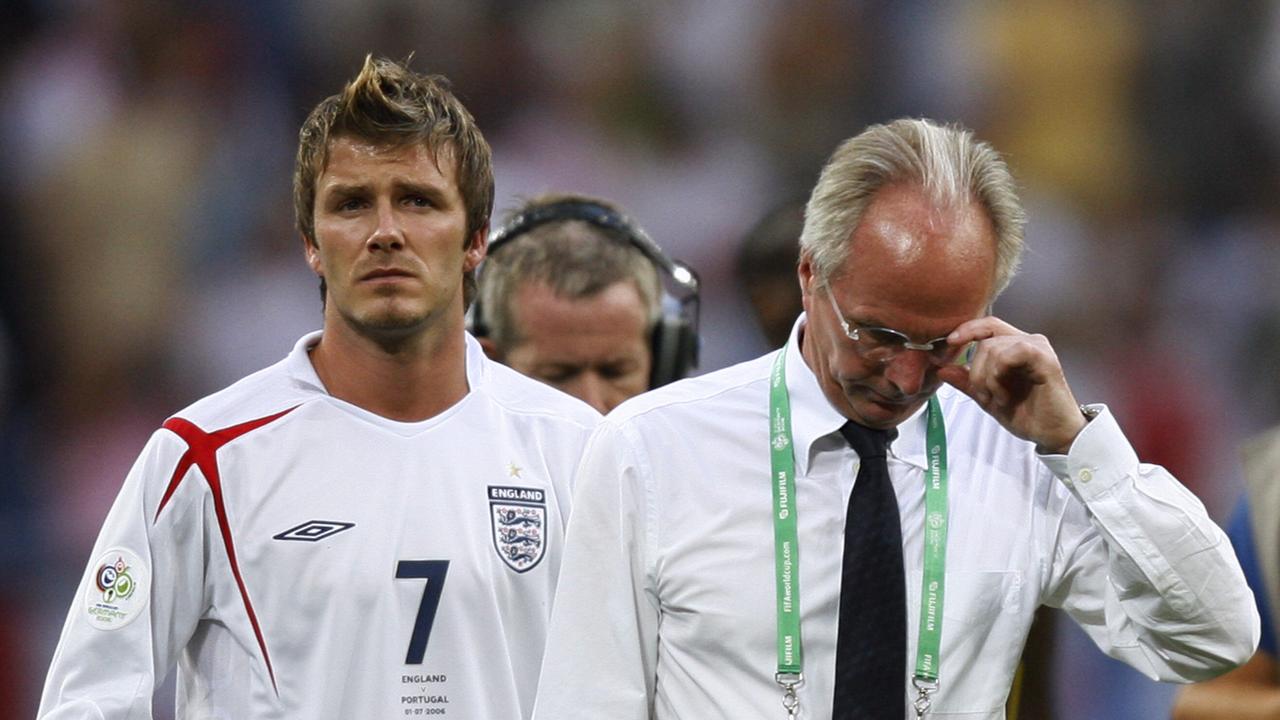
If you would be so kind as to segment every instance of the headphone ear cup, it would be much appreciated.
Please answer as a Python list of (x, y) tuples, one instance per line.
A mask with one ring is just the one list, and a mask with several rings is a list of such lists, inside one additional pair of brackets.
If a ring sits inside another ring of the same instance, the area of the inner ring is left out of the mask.
[(651, 344), (651, 351), (652, 361), (649, 385), (650, 389), (662, 386), (682, 377), (678, 370), (679, 358), (677, 354), (680, 341), (678, 328), (673, 328), (669, 316), (664, 315), (655, 325), (652, 335)]
[(677, 344), (675, 377), (682, 378), (699, 365), (699, 344), (696, 330), (694, 326), (682, 318), (679, 324), (679, 329), (677, 335)]
[[(679, 261), (675, 261), (662, 256), (662, 262), (654, 263), (666, 280), (663, 292), (663, 315), (662, 322), (664, 337), (661, 352), (668, 374), (660, 378), (651, 387), (682, 379), (698, 367), (700, 347), (699, 329), (700, 307), (700, 283), (696, 271)], [(655, 362), (658, 355), (655, 351)]]
[(650, 381), (650, 388), (656, 388), (683, 378), (698, 364), (698, 345), (695, 327), (678, 313), (665, 315), (654, 327), (651, 342), (652, 363)]

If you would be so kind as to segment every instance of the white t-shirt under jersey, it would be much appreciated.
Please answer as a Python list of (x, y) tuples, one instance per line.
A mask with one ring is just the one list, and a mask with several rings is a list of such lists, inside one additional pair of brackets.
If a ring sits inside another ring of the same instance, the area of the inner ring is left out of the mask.
[(585, 404), (486, 359), (475, 341), (467, 337), (468, 395), (429, 421), (407, 423), (388, 420), (326, 394), (306, 354), (319, 333), (302, 338), (288, 358), (180, 411), (152, 436), (109, 513), (69, 613), (44, 689), (39, 718), (151, 718), (152, 691), (176, 664), (178, 717), (206, 720), (433, 718), (447, 720), (527, 718), (531, 711), (559, 564), (571, 474), (598, 415)]

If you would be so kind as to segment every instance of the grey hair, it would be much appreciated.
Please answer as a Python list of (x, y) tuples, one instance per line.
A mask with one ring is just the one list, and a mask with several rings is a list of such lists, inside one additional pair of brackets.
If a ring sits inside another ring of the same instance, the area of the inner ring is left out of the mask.
[(985, 209), (996, 235), (995, 281), (992, 299), (1005, 289), (1018, 269), (1024, 243), (1025, 214), (1017, 194), (1016, 185), (1004, 160), (989, 144), (976, 140), (970, 130), (954, 125), (941, 125), (928, 119), (900, 119), (885, 125), (875, 125), (840, 144), (825, 166), (807, 204), (803, 231), (800, 239), (801, 253), (809, 258), (819, 282), (825, 284), (848, 258), (850, 237), (877, 191), (899, 182), (915, 182), (924, 188), (941, 208), (976, 200)]
[[(520, 287), (527, 283), (540, 283), (550, 287), (556, 296), (572, 300), (590, 298), (621, 282), (633, 282), (646, 309), (646, 340), (662, 315), (662, 286), (657, 267), (622, 231), (604, 228), (583, 220), (565, 219), (542, 223), (513, 238), (485, 260), (480, 277), (479, 301), (487, 334), (499, 349), (505, 351), (520, 343), (522, 338), (514, 318), (513, 300)], [(568, 194), (548, 194), (529, 200), (507, 214), (505, 222), (543, 206), (568, 201), (584, 202), (601, 206), (620, 216), (626, 215), (616, 206), (600, 199)]]

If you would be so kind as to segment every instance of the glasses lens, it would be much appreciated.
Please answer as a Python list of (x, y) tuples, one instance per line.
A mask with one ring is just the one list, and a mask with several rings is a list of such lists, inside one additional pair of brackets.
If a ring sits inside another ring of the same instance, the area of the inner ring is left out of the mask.
[(869, 359), (887, 362), (896, 357), (907, 349), (922, 350), (930, 362), (937, 366), (962, 363), (968, 359), (968, 349), (973, 345), (951, 345), (943, 338), (936, 339), (927, 345), (927, 349), (911, 342), (908, 337), (888, 328), (868, 327), (860, 327), (859, 332), (859, 350)]
[(879, 361), (887, 361), (902, 352), (906, 337), (886, 328), (870, 327), (859, 327), (858, 332), (858, 341), (859, 349), (866, 358)]

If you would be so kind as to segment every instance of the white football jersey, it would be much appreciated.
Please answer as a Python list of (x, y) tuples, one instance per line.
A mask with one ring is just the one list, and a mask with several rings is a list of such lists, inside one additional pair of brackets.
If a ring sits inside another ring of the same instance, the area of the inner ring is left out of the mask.
[(585, 404), (486, 359), (475, 341), (467, 337), (467, 396), (437, 417), (413, 423), (391, 421), (326, 394), (307, 356), (319, 333), (302, 338), (288, 358), (180, 411), (155, 433), (130, 472), (102, 530), (66, 622), (43, 692), (39, 718), (151, 718), (152, 692), (176, 663), (178, 717), (206, 720), (443, 718), (447, 720), (527, 718), (531, 712), (559, 564), (571, 474), (598, 415)]

